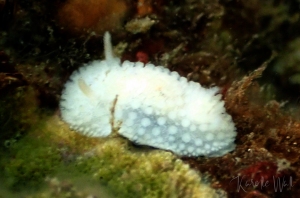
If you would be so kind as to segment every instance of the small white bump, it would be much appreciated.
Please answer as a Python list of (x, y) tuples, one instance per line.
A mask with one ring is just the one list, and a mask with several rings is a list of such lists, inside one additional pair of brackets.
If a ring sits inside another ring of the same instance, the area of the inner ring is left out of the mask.
[(178, 129), (177, 128), (177, 127), (172, 125), (172, 127), (171, 125), (168, 129), (169, 134), (176, 134)]
[(149, 63), (145, 65), (145, 68), (150, 69), (154, 69), (156, 67), (152, 64)]
[(178, 145), (172, 142), (173, 143), (169, 144), (169, 149), (171, 150), (175, 150), (177, 146)]
[(224, 139), (225, 137), (225, 133), (218, 133), (216, 138), (220, 140)]
[(191, 153), (194, 151), (194, 147), (190, 146), (187, 148), (187, 150), (190, 154)]
[(136, 135), (131, 137), (132, 141), (136, 142), (138, 138), (137, 137)]
[(219, 147), (219, 142), (213, 142), (213, 147)]
[(92, 128), (96, 129), (100, 127), (96, 124), (94, 124), (93, 123)]
[(152, 133), (154, 136), (158, 136), (160, 134), (160, 130), (159, 127), (155, 127), (152, 129)]
[(204, 142), (200, 139), (196, 139), (198, 140), (195, 140), (195, 145), (197, 146), (201, 146), (203, 143)]
[[(180, 98), (178, 98), (173, 101), (174, 105), (179, 106), (181, 106), (183, 104), (183, 100)], [(179, 116), (181, 116), (186, 112), (181, 111), (179, 111)]]
[(127, 119), (125, 123), (126, 126), (133, 126), (134, 122), (135, 121), (131, 119)]
[(151, 134), (148, 133), (144, 135), (145, 140), (150, 141), (152, 140)]
[(140, 62), (135, 62), (135, 66), (134, 64), (135, 67), (140, 67), (140, 68), (144, 66), (144, 63)]
[(182, 151), (183, 149), (184, 151), (185, 145), (184, 144), (179, 144), (178, 149)]
[(180, 77), (178, 73), (174, 71), (173, 71), (169, 74), (172, 74), (170, 75), (176, 79), (179, 79)]
[(162, 72), (164, 69), (165, 68), (161, 66), (157, 66), (156, 65), (155, 70), (158, 71)]
[(150, 115), (153, 114), (153, 108), (151, 107), (146, 107), (145, 109), (145, 113), (146, 115)]
[(171, 142), (175, 141), (175, 137), (173, 136), (169, 136), (168, 139), (168, 141), (172, 141)]
[(219, 142), (219, 146), (221, 146), (222, 147), (227, 145), (227, 143), (225, 142)]
[(191, 136), (187, 133), (185, 133), (182, 137), (182, 141), (186, 143), (190, 142), (191, 140)]
[(208, 128), (208, 125), (207, 124), (203, 124), (199, 126), (199, 130), (203, 132), (206, 132)]
[(130, 112), (128, 116), (129, 118), (133, 120), (137, 118), (137, 114), (134, 112)]
[(196, 130), (196, 126), (195, 125), (191, 125), (190, 127), (190, 131), (192, 131), (192, 132)]
[(210, 150), (211, 146), (209, 144), (205, 144), (204, 147), (206, 150)]
[(162, 126), (163, 125), (166, 123), (166, 118), (164, 117), (159, 117), (157, 120), (158, 125)]
[(134, 109), (138, 109), (140, 106), (139, 102), (135, 102), (137, 101), (133, 102), (132, 101), (131, 107)]
[(115, 118), (121, 118), (123, 115), (123, 111), (121, 111), (121, 110), (117, 108), (115, 111)]
[(145, 133), (145, 128), (139, 128), (137, 132), (139, 135), (144, 135)]
[(182, 126), (184, 127), (188, 127), (190, 124), (190, 120), (185, 118), (184, 118), (181, 123)]
[(170, 113), (169, 111), (168, 117), (172, 120), (174, 120), (175, 119), (177, 115), (176, 115), (175, 111), (171, 111)]
[(218, 147), (213, 147), (212, 146), (211, 151), (217, 151), (218, 149)]
[(187, 83), (187, 78), (183, 77), (180, 77), (179, 81), (182, 83)]
[(212, 141), (214, 139), (214, 135), (212, 133), (208, 133), (205, 135), (205, 139), (208, 141)]
[(161, 137), (159, 137), (155, 139), (155, 142), (160, 143), (164, 142), (163, 141), (163, 138)]
[(196, 152), (198, 155), (202, 153), (202, 149), (198, 148), (197, 147)]
[(143, 118), (141, 121), (141, 125), (144, 127), (146, 127), (150, 125), (151, 124), (151, 120), (148, 118)]

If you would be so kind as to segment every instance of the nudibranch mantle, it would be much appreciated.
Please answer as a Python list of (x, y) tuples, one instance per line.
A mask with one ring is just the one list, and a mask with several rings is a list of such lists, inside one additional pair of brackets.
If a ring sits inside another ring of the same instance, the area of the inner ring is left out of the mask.
[(236, 130), (231, 117), (226, 111), (217, 87), (209, 88), (204, 88), (198, 83), (189, 81), (175, 72), (161, 66), (155, 66), (149, 63), (145, 64), (138, 62), (121, 61), (113, 55), (110, 34), (106, 31), (104, 38), (105, 60), (99, 60), (88, 63), (72, 74), (69, 81), (65, 85), (61, 98), (60, 106), (62, 119), (69, 124), (72, 129), (89, 136), (96, 137), (105, 137), (110, 135), (115, 127), (119, 134), (138, 144), (150, 146), (171, 151), (181, 156), (221, 156), (235, 149), (234, 141), (236, 136)]

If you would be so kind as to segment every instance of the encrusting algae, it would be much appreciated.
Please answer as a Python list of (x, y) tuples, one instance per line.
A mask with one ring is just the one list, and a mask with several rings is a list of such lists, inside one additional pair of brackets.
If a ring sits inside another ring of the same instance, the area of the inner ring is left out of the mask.
[[(1, 161), (1, 166), (5, 167), (4, 173), (6, 177), (6, 186), (14, 189), (21, 190), (25, 188), (33, 189), (39, 189), (46, 177), (59, 177), (69, 172), (67, 178), (71, 183), (74, 178), (91, 176), (89, 180), (97, 183), (114, 197), (196, 197), (219, 197), (219, 192), (211, 188), (208, 183), (204, 182), (197, 172), (184, 163), (174, 155), (172, 153), (158, 150), (148, 150), (142, 151), (129, 144), (127, 140), (117, 137), (102, 140), (91, 138), (87, 138), (69, 130), (67, 126), (62, 122), (58, 116), (53, 116), (44, 120), (42, 124), (31, 131), (21, 140), (14, 145), (11, 152), (15, 153), (13, 159), (11, 155)], [(30, 197), (49, 197), (53, 196), (50, 189), (37, 193), (31, 193)], [(56, 197), (64, 197), (63, 193)]]

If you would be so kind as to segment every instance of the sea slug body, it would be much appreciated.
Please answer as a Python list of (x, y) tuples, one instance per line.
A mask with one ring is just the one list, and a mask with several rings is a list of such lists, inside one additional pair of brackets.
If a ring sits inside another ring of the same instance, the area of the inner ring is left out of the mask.
[(71, 128), (86, 135), (96, 137), (105, 137), (110, 135), (113, 129), (117, 126), (119, 134), (138, 144), (150, 146), (171, 151), (182, 156), (220, 156), (232, 151), (235, 147), (234, 140), (237, 132), (231, 117), (226, 111), (217, 87), (207, 89), (196, 83), (179, 76), (177, 72), (171, 71), (161, 66), (155, 66), (149, 63), (133, 62), (125, 61), (121, 63), (119, 58), (113, 56), (109, 32), (105, 34), (104, 38), (105, 52), (105, 60), (91, 62), (72, 74), (63, 91), (60, 104), (62, 119), (69, 124)]

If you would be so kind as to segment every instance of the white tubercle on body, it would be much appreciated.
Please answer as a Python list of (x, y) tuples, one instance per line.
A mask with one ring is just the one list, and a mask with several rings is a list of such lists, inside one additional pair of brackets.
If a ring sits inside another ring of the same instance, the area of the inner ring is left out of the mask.
[(63, 91), (60, 104), (62, 119), (69, 124), (72, 129), (92, 137), (106, 137), (112, 133), (112, 123), (118, 123), (119, 134), (138, 144), (150, 146), (171, 151), (182, 156), (220, 156), (232, 151), (235, 147), (234, 141), (236, 133), (234, 124), (230, 115), (226, 113), (223, 102), (217, 88), (203, 88), (199, 83), (189, 82), (184, 77), (180, 77), (177, 72), (172, 72), (161, 66), (126, 61), (121, 64), (120, 59), (113, 56), (109, 32), (104, 35), (105, 60), (88, 63), (72, 74)]

